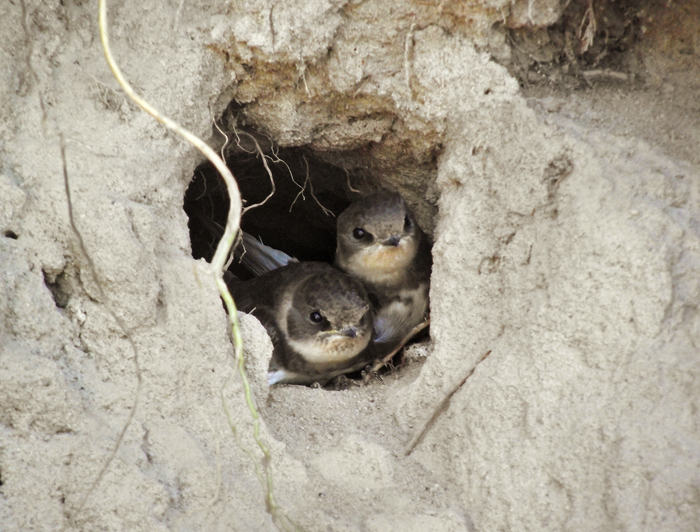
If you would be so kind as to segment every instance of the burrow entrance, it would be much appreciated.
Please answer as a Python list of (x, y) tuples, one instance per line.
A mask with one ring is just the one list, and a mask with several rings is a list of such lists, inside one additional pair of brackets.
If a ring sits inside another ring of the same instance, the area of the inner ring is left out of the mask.
[[(303, 261), (333, 262), (336, 238), (336, 218), (353, 201), (382, 188), (380, 181), (367, 171), (358, 171), (354, 162), (347, 165), (353, 170), (329, 162), (353, 157), (339, 152), (319, 154), (305, 147), (280, 147), (253, 127), (244, 123), (233, 109), (233, 104), (224, 114), (222, 121), (227, 126), (215, 135), (219, 149), (238, 184), (244, 204), (241, 228), (269, 245)], [(188, 216), (193, 258), (211, 260), (223, 231), (229, 207), (228, 194), (222, 179), (212, 164), (206, 161), (196, 168), (184, 199), (184, 209)], [(250, 274), (234, 262), (229, 268), (238, 278), (247, 279)]]
[[(437, 171), (437, 158), (411, 166), (405, 154), (395, 161), (393, 179), (388, 176), (386, 160), (374, 167), (372, 158), (367, 156), (374, 147), (370, 145), (349, 152), (337, 151), (320, 153), (307, 147), (280, 147), (246, 121), (234, 103), (226, 110), (219, 124), (219, 132), (213, 139), (238, 184), (244, 204), (240, 228), (267, 244), (303, 261), (333, 262), (336, 248), (336, 218), (354, 201), (384, 188), (402, 191), (401, 174), (425, 177), (405, 187), (413, 194), (415, 212), (422, 206), (423, 219), (430, 221), (433, 204), (424, 200)], [(184, 199), (184, 209), (188, 216), (193, 258), (211, 261), (223, 231), (229, 207), (228, 193), (222, 179), (212, 164), (206, 161), (196, 168)], [(253, 275), (234, 259), (228, 269), (240, 280), (248, 279)], [(430, 333), (425, 330), (413, 340), (418, 342)], [(402, 361), (403, 350), (396, 356)], [(358, 372), (350, 377), (360, 377)]]

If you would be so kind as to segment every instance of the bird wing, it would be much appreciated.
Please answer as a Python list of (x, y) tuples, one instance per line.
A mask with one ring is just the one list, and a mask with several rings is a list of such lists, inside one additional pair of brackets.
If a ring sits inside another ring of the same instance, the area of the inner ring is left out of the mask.
[(256, 276), (259, 276), (276, 269), (287, 265), (291, 263), (298, 263), (298, 260), (279, 250), (273, 248), (264, 244), (249, 234), (242, 231), (242, 243), (237, 246), (234, 251), (234, 256), (241, 263), (252, 273)]

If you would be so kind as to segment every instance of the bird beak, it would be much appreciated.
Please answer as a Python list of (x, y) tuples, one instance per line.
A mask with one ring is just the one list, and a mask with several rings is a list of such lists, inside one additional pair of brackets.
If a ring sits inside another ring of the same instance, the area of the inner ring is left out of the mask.
[(384, 242), (384, 245), (389, 246), (393, 246), (395, 247), (399, 245), (401, 238), (401, 237), (396, 235), (392, 235), (391, 237)]
[(341, 329), (337, 332), (341, 335), (346, 336), (352, 338), (356, 338), (357, 336), (357, 328), (355, 327), (348, 327)]

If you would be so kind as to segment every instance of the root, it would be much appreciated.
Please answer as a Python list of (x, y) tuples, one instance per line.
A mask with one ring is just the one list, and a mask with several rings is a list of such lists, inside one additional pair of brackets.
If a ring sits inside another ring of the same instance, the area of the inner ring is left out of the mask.
[(269, 177), (271, 185), (271, 192), (261, 202), (251, 205), (245, 207), (242, 212), (243, 215), (249, 210), (264, 205), (273, 196), (276, 190), (276, 187), (273, 175), (267, 161), (268, 157), (264, 153), (257, 140), (254, 136), (244, 132), (243, 134), (251, 138), (255, 145), (257, 153), (261, 158), (265, 169)]
[(404, 83), (406, 83), (406, 87), (411, 93), (411, 99), (413, 99), (413, 92), (411, 89), (411, 52), (413, 49), (413, 33), (417, 27), (415, 21), (408, 30), (403, 46), (403, 69)]
[(310, 170), (308, 162), (305, 156), (301, 156), (306, 166), (306, 177), (304, 183), (300, 191), (295, 198), (290, 207), (290, 212), (298, 199), (300, 195), (305, 202), (304, 192), (308, 183), (309, 188), (311, 196), (318, 205), (322, 210), (325, 215), (333, 217), (335, 216), (331, 211), (323, 206), (314, 194), (312, 181), (310, 177)]
[[(270, 451), (260, 436), (260, 418), (252, 397), (252, 391), (245, 369), (242, 338), (237, 317), (237, 309), (223, 277), (224, 267), (239, 227), (243, 207), (238, 187), (232, 174), (224, 162), (213, 149), (196, 136), (159, 112), (143, 99), (135, 93), (124, 77), (111, 54), (107, 29), (107, 15), (106, 0), (99, 0), (99, 31), (106, 59), (115, 77), (124, 91), (136, 104), (162, 124), (182, 137), (201, 152), (218, 170), (226, 185), (229, 195), (230, 203), (226, 226), (211, 263), (207, 269), (217, 287), (226, 306), (233, 339), (236, 366), (243, 386), (245, 399), (252, 418), (254, 439), (263, 456), (262, 461), (262, 473), (258, 475), (265, 491), (266, 508), (276, 526), (281, 530), (296, 530), (296, 526), (285, 514), (275, 501), (273, 489)], [(86, 493), (85, 500), (93, 490), (94, 486)], [(260, 465), (255, 461), (257, 471)], [(235, 426), (231, 425), (236, 435)], [(109, 462), (105, 465), (104, 470), (108, 467)], [(100, 481), (101, 475), (94, 484)]]
[(467, 380), (474, 372), (477, 366), (487, 358), (491, 353), (491, 349), (484, 354), (468, 372), (448, 393), (438, 404), (435, 408), (432, 413), (423, 424), (420, 430), (411, 439), (404, 452), (406, 456), (410, 455), (413, 450), (432, 426), (441, 413), (447, 410), (452, 396), (464, 385)]
[(347, 180), (347, 184), (348, 188), (351, 192), (360, 194), (361, 192), (353, 187), (351, 183), (351, 181), (350, 172), (345, 168), (343, 168), (346, 174)]
[[(225, 138), (225, 142), (220, 151), (220, 155), (223, 162), (227, 165), (225, 154), (225, 150), (227, 146), (230, 142), (228, 135), (221, 129), (215, 119), (214, 125), (221, 135)], [(234, 244), (229, 252), (227, 260), (224, 266), (224, 270), (228, 270), (229, 266), (230, 266), (234, 259), (234, 255), (233, 250), (241, 241), (241, 235), (238, 231)], [(204, 186), (204, 191), (200, 197), (206, 193), (207, 187), (206, 178), (203, 182)], [(211, 201), (211, 197), (209, 197), (210, 203)], [(242, 211), (245, 212), (245, 209)], [(212, 208), (213, 211), (213, 205)]]
[(127, 101), (124, 97), (120, 95), (113, 89), (99, 80), (93, 75), (89, 76), (94, 80), (99, 94), (98, 97), (99, 101), (108, 109), (114, 112), (118, 112), (122, 106), (117, 102), (120, 98), (122, 103)]
[[(593, 0), (588, 0), (588, 6), (582, 18), (578, 33), (578, 37), (581, 41), (580, 46), (580, 53), (584, 53), (592, 46), (597, 27), (593, 5)], [(585, 24), (585, 30), (583, 29)]]
[[(34, 49), (34, 40), (29, 24), (29, 15), (26, 7), (25, 0), (20, 1), (22, 12), (21, 23), (27, 39), (27, 50), (25, 59), (30, 76), (34, 84), (37, 88), (39, 102), (42, 114), (42, 126), (45, 126), (47, 118), (46, 104), (42, 95), (39, 85), (39, 78), (32, 64), (31, 59)], [(27, 93), (31, 89), (31, 85), (27, 85), (26, 89)]]
[(132, 422), (136, 412), (142, 388), (142, 374), (139, 362), (139, 354), (138, 349), (129, 330), (121, 318), (116, 314), (105, 293), (98, 275), (93, 261), (85, 246), (82, 236), (75, 222), (73, 210), (71, 193), (67, 168), (64, 134), (60, 134), (64, 182), (67, 199), (69, 218), (72, 229), (78, 240), (80, 249), (88, 264), (91, 275), (99, 293), (102, 303), (116, 322), (128, 340), (134, 354), (134, 362), (137, 384), (133, 403), (128, 416), (110, 454), (96, 477), (74, 511), (69, 516), (69, 523), (74, 524), (75, 517), (85, 505), (88, 499), (102, 479), (114, 459), (122, 444), (125, 434)]
[[(243, 210), (243, 214), (249, 210), (263, 205), (273, 196), (276, 191), (276, 185), (270, 168), (268, 164), (268, 160), (275, 164), (280, 164), (284, 165), (288, 172), (292, 181), (300, 190), (302, 197), (305, 186), (300, 185), (296, 180), (288, 163), (279, 157), (279, 148), (275, 149), (275, 144), (270, 138), (264, 135), (270, 142), (270, 150), (274, 156), (265, 154), (255, 136), (246, 132), (239, 133), (234, 125), (231, 126), (237, 140), (237, 146), (243, 151), (250, 154), (255, 154), (261, 157), (262, 161), (271, 183), (271, 191), (264, 200), (256, 204), (248, 206)], [(255, 151), (248, 150), (241, 145), (241, 140), (240, 135), (244, 135), (251, 139), (255, 145)], [(292, 203), (292, 207), (296, 200)]]
[(587, 79), (598, 77), (605, 77), (622, 81), (629, 81), (632, 76), (621, 72), (613, 71), (605, 69), (593, 69), (595, 70), (583, 71), (582, 74), (586, 80)]
[(412, 23), (408, 32), (405, 39), (404, 48), (404, 79), (406, 87), (411, 91), (411, 52), (413, 47), (413, 43), (414, 31), (416, 27), (416, 23)]

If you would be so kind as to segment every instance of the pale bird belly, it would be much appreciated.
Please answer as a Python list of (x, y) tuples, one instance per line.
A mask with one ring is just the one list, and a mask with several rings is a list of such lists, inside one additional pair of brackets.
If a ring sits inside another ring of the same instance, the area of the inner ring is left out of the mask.
[(381, 311), (402, 315), (404, 323), (411, 328), (421, 322), (427, 310), (428, 303), (427, 290), (425, 286), (420, 286), (414, 290), (405, 290), (402, 294), (402, 298), (389, 304)]
[(402, 339), (410, 330), (423, 321), (428, 305), (428, 288), (426, 283), (413, 290), (402, 290), (401, 296), (380, 308), (375, 319), (376, 341), (381, 343), (394, 341)]

